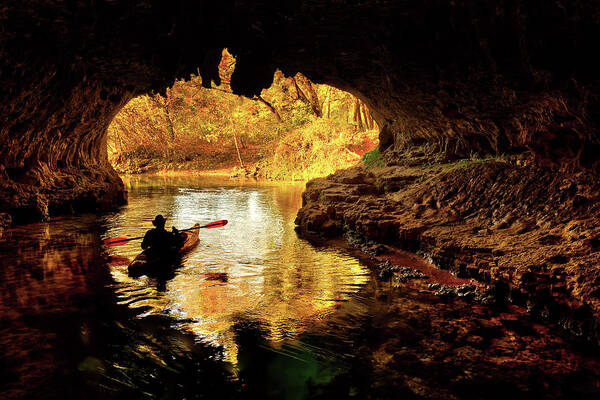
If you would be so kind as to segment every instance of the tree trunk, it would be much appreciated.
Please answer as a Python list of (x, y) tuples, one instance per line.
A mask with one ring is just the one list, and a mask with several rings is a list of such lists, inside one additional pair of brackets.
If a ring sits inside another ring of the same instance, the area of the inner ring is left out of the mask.
[(279, 122), (282, 122), (282, 119), (280, 115), (273, 105), (272, 105), (261, 96), (257, 94), (256, 99), (265, 105), (277, 118)]
[(306, 99), (306, 97), (299, 87), (295, 78), (296, 77), (291, 77), (289, 78), (294, 86), (296, 91), (297, 99), (302, 99), (302, 98)]
[(326, 96), (326, 100), (325, 98), (324, 106), (327, 120), (328, 119), (330, 119), (331, 113), (330, 115), (331, 107), (331, 87), (327, 87)]
[(167, 130), (169, 134), (170, 141), (173, 142), (175, 139), (175, 133), (174, 128), (171, 117), (168, 103), (165, 101), (163, 108), (165, 116), (167, 126)]
[(369, 123), (369, 129), (379, 129), (377, 124), (373, 117), (373, 115), (369, 108), (365, 105), (364, 105), (366, 113), (368, 117)]
[(122, 137), (121, 136), (121, 132), (127, 130), (119, 120), (115, 119), (116, 128), (113, 131), (115, 136), (117, 140), (115, 141), (118, 143), (119, 147), (119, 158), (123, 154), (123, 150), (124, 146)]
[(247, 139), (246, 139), (242, 136), (240, 136), (239, 141), (241, 149), (247, 149), (248, 147), (247, 143)]
[(365, 127), (369, 130), (373, 129), (373, 120), (370, 111), (366, 105), (362, 102), (361, 101), (361, 105)]
[(322, 118), (322, 111), (321, 107), (315, 87), (309, 79), (303, 75), (299, 73), (298, 76), (301, 82), (304, 86), (309, 96), (308, 100), (311, 106), (313, 112), (318, 118)]
[(234, 143), (236, 148), (238, 159), (240, 163), (240, 167), (243, 168), (245, 168), (242, 160), (240, 150), (238, 144), (237, 136), (234, 131), (233, 135), (234, 137)]
[(295, 77), (290, 78), (296, 90), (297, 98), (298, 99), (310, 104), (312, 110), (315, 115), (320, 118), (322, 115), (316, 92), (308, 79), (299, 73), (297, 75), (300, 79), (304, 79), (307, 84), (308, 89), (311, 99), (308, 98), (304, 92), (300, 87)]
[(364, 129), (364, 128), (361, 115), (360, 105), (360, 101), (359, 99), (355, 99), (354, 106), (353, 120), (354, 120), (359, 131), (365, 130)]

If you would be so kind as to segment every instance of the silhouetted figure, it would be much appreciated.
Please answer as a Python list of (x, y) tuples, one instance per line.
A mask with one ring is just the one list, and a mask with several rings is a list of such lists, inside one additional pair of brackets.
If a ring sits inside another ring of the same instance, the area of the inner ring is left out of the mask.
[(147, 231), (141, 245), (142, 249), (146, 250), (149, 256), (154, 257), (159, 257), (173, 255), (177, 253), (184, 243), (184, 238), (174, 226), (171, 233), (164, 229), (166, 220), (162, 215), (157, 215), (152, 222), (155, 228)]

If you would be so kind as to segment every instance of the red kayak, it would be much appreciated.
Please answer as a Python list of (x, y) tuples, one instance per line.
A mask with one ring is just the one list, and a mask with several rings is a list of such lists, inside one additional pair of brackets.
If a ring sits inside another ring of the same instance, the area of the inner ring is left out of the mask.
[[(189, 230), (179, 234), (186, 237), (183, 246), (176, 252), (170, 255), (159, 257), (149, 257), (146, 250), (145, 250), (137, 256), (128, 266), (128, 272), (130, 276), (153, 275), (165, 272), (169, 272), (180, 263), (183, 256), (197, 246), (199, 242), (199, 229)], [(196, 227), (200, 227), (200, 223), (193, 226)]]

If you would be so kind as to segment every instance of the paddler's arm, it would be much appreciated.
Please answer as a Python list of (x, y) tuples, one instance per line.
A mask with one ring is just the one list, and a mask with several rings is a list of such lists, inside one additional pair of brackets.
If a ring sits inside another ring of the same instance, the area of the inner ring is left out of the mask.
[(172, 231), (173, 243), (176, 248), (179, 249), (184, 246), (183, 245), (185, 240), (183, 236), (176, 227), (172, 226)]
[(145, 250), (146, 249), (150, 246), (151, 238), (150, 240), (151, 235), (151, 231), (147, 231), (141, 244), (141, 248)]

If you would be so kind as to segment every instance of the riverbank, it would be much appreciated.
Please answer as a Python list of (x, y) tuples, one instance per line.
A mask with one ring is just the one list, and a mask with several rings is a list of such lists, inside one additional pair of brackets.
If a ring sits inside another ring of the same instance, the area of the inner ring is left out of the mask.
[(230, 168), (224, 168), (208, 170), (189, 169), (177, 170), (162, 170), (156, 171), (151, 175), (162, 176), (196, 176), (215, 177), (219, 177), (226, 178), (231, 176), (234, 167)]
[(109, 159), (116, 171), (121, 174), (139, 174), (143, 173), (170, 174), (186, 174), (258, 177), (277, 180), (307, 180), (317, 177), (327, 176), (337, 170), (347, 168), (357, 163), (363, 155), (378, 146), (378, 130), (359, 131), (324, 120), (316, 120), (304, 126), (287, 132), (283, 137), (257, 144), (245, 144), (238, 149), (231, 143), (202, 143), (200, 140), (175, 149), (166, 156), (157, 151), (136, 151), (110, 154)]
[[(115, 213), (54, 218), (49, 222), (24, 225), (6, 230), (0, 248), (5, 268), (0, 269), (2, 293), (10, 294), (0, 298), (0, 312), (6, 322), (0, 329), (5, 371), (0, 398), (76, 398), (122, 398), (124, 394), (144, 393), (161, 398), (203, 397), (284, 399), (329, 398), (427, 399), (524, 398), (563, 399), (598, 398), (599, 352), (567, 337), (556, 325), (541, 323), (520, 306), (488, 304), (471, 289), (486, 286), (438, 269), (418, 256), (349, 232), (348, 240), (298, 237), (293, 221), (302, 202), (303, 184), (184, 176), (132, 176), (123, 178), (130, 202)], [(199, 231), (201, 242), (170, 279), (131, 278), (126, 265), (140, 252), (139, 241), (113, 247), (103, 246), (104, 238), (140, 236), (151, 224), (151, 217), (160, 211), (172, 225), (185, 228), (197, 222), (226, 218), (231, 222), (224, 228)], [(197, 382), (209, 381), (199, 391)]]
[(330, 237), (345, 236), (417, 252), (439, 267), (450, 271), (458, 277), (473, 279), (494, 288), (496, 297), (525, 307), (533, 314), (558, 323), (572, 333), (595, 343), (600, 344), (600, 272), (597, 267), (600, 263), (600, 206), (600, 189), (594, 176), (583, 172), (575, 174), (531, 166), (526, 160), (467, 160), (446, 164), (438, 164), (420, 157), (405, 157), (394, 165), (370, 169), (359, 166), (308, 182), (296, 223), (301, 230), (318, 232)]

